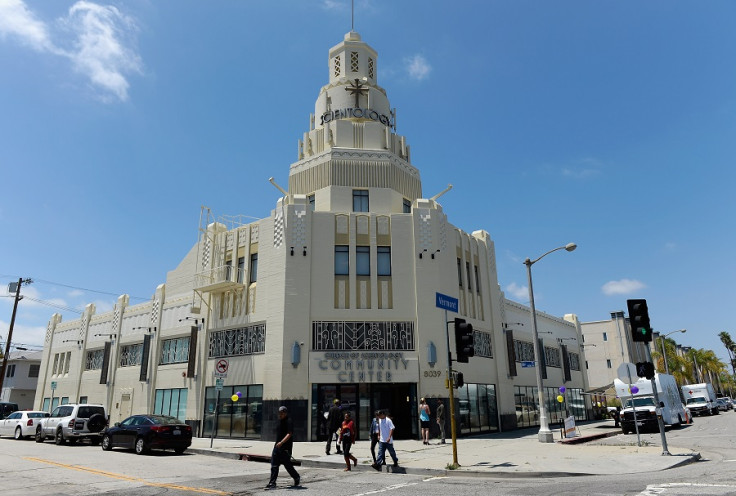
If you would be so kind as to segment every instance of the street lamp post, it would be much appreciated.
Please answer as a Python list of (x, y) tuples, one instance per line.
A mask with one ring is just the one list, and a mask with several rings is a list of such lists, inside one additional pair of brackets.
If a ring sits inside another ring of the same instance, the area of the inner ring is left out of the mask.
[(540, 429), (538, 435), (539, 442), (550, 443), (554, 441), (553, 437), (553, 433), (549, 428), (547, 414), (547, 410), (544, 397), (542, 373), (540, 365), (541, 352), (539, 344), (539, 334), (537, 328), (536, 314), (535, 310), (531, 268), (533, 264), (537, 262), (550, 253), (563, 249), (567, 251), (572, 251), (576, 249), (577, 245), (573, 243), (568, 243), (567, 245), (556, 248), (545, 253), (533, 261), (528, 258), (523, 262), (527, 266), (531, 320), (533, 336), (533, 343), (535, 358), (535, 364), (537, 380), (538, 396), (540, 415)]
[(660, 338), (662, 349), (663, 358), (665, 367), (665, 371), (669, 376), (669, 371), (666, 353), (665, 342), (665, 338), (670, 335), (672, 334), (679, 333), (684, 333), (688, 330), (684, 329), (679, 329), (681, 330), (673, 331), (671, 332), (660, 337)]

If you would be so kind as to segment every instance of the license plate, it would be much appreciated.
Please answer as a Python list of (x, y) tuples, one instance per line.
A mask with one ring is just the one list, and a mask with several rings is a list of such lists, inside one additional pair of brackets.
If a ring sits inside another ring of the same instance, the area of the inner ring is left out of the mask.
[(178, 429), (174, 429), (176, 430), (173, 430), (173, 435), (180, 435), (181, 433), (182, 432)]

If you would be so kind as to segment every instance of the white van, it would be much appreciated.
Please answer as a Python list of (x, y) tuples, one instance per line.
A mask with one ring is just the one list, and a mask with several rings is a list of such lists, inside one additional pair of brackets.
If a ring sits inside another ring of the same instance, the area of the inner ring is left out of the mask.
[[(637, 393), (631, 394), (629, 386), (618, 379), (614, 379), (615, 392), (622, 402), (623, 408), (621, 415), (621, 427), (624, 434), (635, 431), (634, 420), (634, 408), (636, 412), (636, 422), (640, 430), (648, 429), (654, 431), (658, 430), (658, 409), (654, 398), (651, 379), (640, 379), (631, 385), (638, 389)], [(680, 396), (680, 391), (673, 376), (656, 373), (655, 378), (660, 403), (659, 408), (664, 424), (679, 427), (688, 420)]]
[(709, 383), (702, 383), (682, 386), (682, 392), (685, 399), (686, 405), (690, 410), (693, 416), (698, 415), (710, 415), (719, 414), (718, 407), (716, 401), (716, 395), (713, 386)]

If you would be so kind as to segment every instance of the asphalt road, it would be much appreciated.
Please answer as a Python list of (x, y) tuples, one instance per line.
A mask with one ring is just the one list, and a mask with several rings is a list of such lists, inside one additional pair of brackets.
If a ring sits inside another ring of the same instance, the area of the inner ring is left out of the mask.
[[(293, 496), (303, 494), (354, 496), (384, 494), (388, 496), (443, 495), (655, 495), (663, 496), (698, 495), (736, 495), (736, 412), (727, 412), (718, 416), (698, 418), (692, 426), (667, 431), (668, 445), (699, 450), (704, 458), (699, 462), (667, 471), (614, 477), (606, 476), (495, 479), (491, 478), (431, 477), (381, 473), (365, 470), (347, 473), (333, 469), (300, 468), (303, 486), (291, 489), (291, 478), (282, 470), (277, 491), (264, 491), (270, 469), (267, 464), (239, 461), (204, 455), (186, 454), (179, 456), (171, 452), (140, 456), (121, 450), (106, 452), (90, 445), (57, 446), (50, 442), (41, 445), (31, 441), (16, 441), (11, 438), (0, 438), (0, 484), (3, 496), (26, 495), (170, 495), (174, 496), (199, 494), (220, 495), (284, 494)], [(637, 444), (636, 435), (614, 436), (599, 443), (614, 444)], [(656, 433), (641, 435), (642, 442), (660, 446), (660, 435)]]

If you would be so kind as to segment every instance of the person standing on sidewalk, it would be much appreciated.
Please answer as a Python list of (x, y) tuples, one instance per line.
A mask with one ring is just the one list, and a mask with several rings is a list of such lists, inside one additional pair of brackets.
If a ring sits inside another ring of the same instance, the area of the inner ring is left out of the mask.
[(442, 399), (438, 399), (438, 404), (436, 412), (436, 421), (439, 428), (439, 432), (441, 440), (441, 444), (446, 444), (445, 435), (445, 409), (444, 404)]
[(335, 441), (337, 455), (342, 453), (339, 442), (340, 440), (338, 431), (340, 428), (343, 418), (340, 406), (340, 399), (335, 398), (332, 406), (329, 410), (327, 419), (328, 435), (325, 451), (326, 455), (330, 454), (331, 447), (334, 437)]
[(356, 467), (357, 465), (357, 459), (350, 452), (351, 447), (354, 443), (356, 438), (356, 432), (353, 420), (352, 420), (350, 411), (346, 411), (344, 417), (340, 430), (340, 437), (343, 447), (344, 458), (346, 463), (346, 469), (343, 471), (351, 471), (351, 460)]
[(280, 406), (278, 412), (279, 420), (276, 430), (276, 442), (273, 449), (271, 457), (271, 474), (269, 482), (265, 489), (272, 489), (276, 488), (276, 481), (278, 476), (280, 465), (283, 465), (289, 474), (294, 480), (294, 487), (300, 486), (300, 476), (294, 467), (291, 461), (291, 456), (293, 445), (293, 421), (289, 418), (286, 406)]
[(421, 427), (421, 434), (424, 445), (429, 445), (430, 416), (430, 410), (429, 406), (424, 398), (420, 398), (419, 415)]
[(376, 461), (372, 466), (375, 470), (380, 471), (385, 458), (385, 451), (388, 450), (392, 458), (394, 467), (398, 467), (398, 461), (393, 444), (393, 435), (395, 427), (391, 419), (386, 417), (385, 411), (379, 411), (379, 429), (380, 435), (378, 457)]
[(379, 423), (379, 410), (374, 411), (374, 417), (371, 424), (370, 430), (370, 434), (371, 444), (370, 448), (374, 465), (376, 462), (376, 453), (375, 448), (378, 443), (380, 438)]

